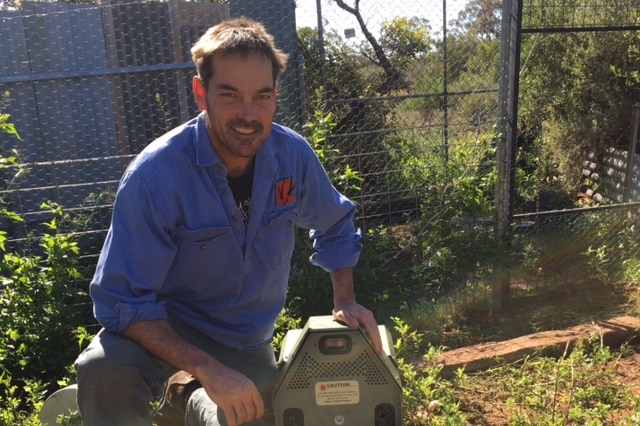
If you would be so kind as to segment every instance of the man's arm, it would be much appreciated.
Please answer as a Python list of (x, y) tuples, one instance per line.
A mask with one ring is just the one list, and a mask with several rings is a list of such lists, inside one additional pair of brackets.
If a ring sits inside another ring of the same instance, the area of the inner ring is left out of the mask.
[(378, 325), (372, 312), (356, 302), (353, 280), (352, 268), (344, 268), (330, 272), (331, 279), (333, 284), (334, 304), (333, 314), (334, 318), (347, 324), (349, 327), (356, 328), (362, 327), (371, 340), (375, 350), (379, 353), (383, 353), (381, 338), (379, 332)]
[(140, 345), (159, 358), (164, 360), (179, 369), (184, 370), (194, 375), (200, 382), (209, 396), (224, 412), (229, 426), (235, 426), (262, 417), (264, 413), (264, 404), (258, 389), (251, 380), (239, 372), (226, 366), (177, 334), (166, 320), (138, 321), (127, 327), (122, 334)]

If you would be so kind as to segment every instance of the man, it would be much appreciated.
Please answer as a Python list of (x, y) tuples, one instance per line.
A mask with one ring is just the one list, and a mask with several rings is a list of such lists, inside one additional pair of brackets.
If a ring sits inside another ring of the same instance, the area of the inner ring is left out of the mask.
[(197, 73), (193, 80), (193, 92), (201, 114), (153, 142), (134, 159), (122, 177), (115, 201), (112, 222), (90, 288), (96, 318), (104, 328), (76, 361), (78, 373), (78, 402), (85, 425), (150, 425), (153, 419), (148, 405), (171, 375), (181, 370), (191, 373), (202, 385), (202, 393), (215, 404), (230, 426), (245, 424), (266, 424), (262, 417), (268, 409), (275, 376), (275, 359), (270, 342), (276, 317), (284, 306), (296, 224), (308, 229), (315, 244), (311, 262), (329, 271), (334, 290), (334, 317), (352, 327), (363, 327), (378, 352), (382, 347), (374, 315), (355, 301), (352, 273), (361, 249), (360, 237), (353, 224), (354, 205), (335, 190), (310, 146), (296, 132), (271, 122), (276, 108), (276, 81), (286, 65), (287, 56), (277, 49), (263, 26), (243, 17), (211, 27), (191, 49)]

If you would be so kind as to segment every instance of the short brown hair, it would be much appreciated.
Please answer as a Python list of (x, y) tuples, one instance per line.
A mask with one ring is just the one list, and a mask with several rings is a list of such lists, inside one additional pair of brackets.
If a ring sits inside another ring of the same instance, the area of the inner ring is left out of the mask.
[(193, 46), (191, 50), (193, 62), (195, 63), (198, 75), (206, 88), (214, 72), (213, 57), (222, 58), (234, 53), (239, 53), (245, 57), (254, 54), (262, 55), (272, 63), (274, 87), (277, 80), (286, 67), (288, 55), (275, 47), (274, 38), (265, 28), (262, 24), (245, 17), (226, 20), (208, 29)]

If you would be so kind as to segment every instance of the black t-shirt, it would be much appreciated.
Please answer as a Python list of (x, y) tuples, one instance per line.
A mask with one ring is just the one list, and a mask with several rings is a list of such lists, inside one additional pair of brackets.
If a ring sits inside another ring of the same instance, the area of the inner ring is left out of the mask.
[(245, 225), (247, 225), (249, 217), (249, 210), (251, 199), (253, 178), (254, 172), (254, 167), (251, 167), (245, 174), (235, 177), (228, 176), (227, 179), (236, 203), (242, 215)]

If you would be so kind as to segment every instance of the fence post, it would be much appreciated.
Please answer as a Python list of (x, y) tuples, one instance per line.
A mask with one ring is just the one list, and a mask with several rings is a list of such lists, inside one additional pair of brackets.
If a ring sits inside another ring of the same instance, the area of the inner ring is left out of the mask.
[[(625, 175), (625, 184), (624, 189), (623, 202), (627, 203), (631, 201), (631, 197), (633, 181), (632, 177), (635, 163), (635, 158), (640, 129), (640, 100), (633, 104), (632, 123), (632, 133), (629, 147), (627, 155), (627, 161)], [(636, 96), (638, 93), (636, 90)]]
[(505, 0), (503, 4), (502, 15), (501, 42), (498, 121), (500, 134), (497, 143), (496, 156), (498, 179), (496, 187), (496, 238), (498, 251), (494, 267), (495, 272), (492, 293), (492, 303), (494, 309), (501, 310), (509, 291), (509, 262), (511, 225), (514, 210), (513, 205), (515, 194), (515, 172), (517, 133), (517, 117), (519, 82), (520, 54), (522, 18), (522, 0)]

